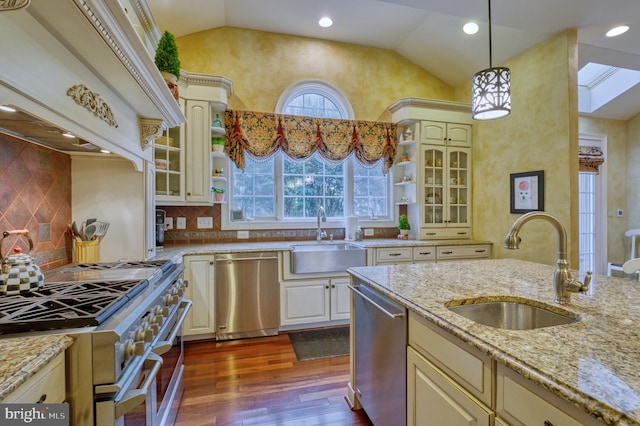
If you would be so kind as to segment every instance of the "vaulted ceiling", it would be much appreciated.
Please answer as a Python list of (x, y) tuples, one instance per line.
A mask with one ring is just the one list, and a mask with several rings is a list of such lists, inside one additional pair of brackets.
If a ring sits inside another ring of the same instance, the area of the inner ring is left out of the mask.
[[(229, 26), (372, 46), (394, 50), (452, 86), (459, 86), (479, 70), (488, 67), (488, 3), (483, 0), (189, 0), (147, 0), (158, 26), (180, 36), (222, 26)], [(640, 0), (492, 0), (493, 63), (498, 64), (540, 42), (568, 28), (578, 28), (580, 69), (589, 62), (640, 71)], [(595, 110), (584, 114), (605, 118), (626, 120), (640, 113), (640, 84), (636, 84)], [(630, 31), (618, 37), (608, 38), (603, 35), (612, 27), (623, 24), (630, 26)], [(462, 26), (470, 20), (479, 24), (481, 30), (473, 37), (462, 32)], [(318, 20), (323, 16), (330, 16), (335, 23), (329, 28), (319, 27)]]

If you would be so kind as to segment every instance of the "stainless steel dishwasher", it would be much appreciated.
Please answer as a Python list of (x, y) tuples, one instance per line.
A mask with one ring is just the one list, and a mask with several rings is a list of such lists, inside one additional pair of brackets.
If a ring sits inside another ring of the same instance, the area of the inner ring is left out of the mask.
[(279, 327), (279, 290), (277, 252), (246, 252), (215, 255), (215, 302), (216, 340), (226, 340), (262, 336), (277, 335)]
[(355, 285), (350, 287), (354, 298), (355, 358), (355, 386), (356, 396), (372, 423), (377, 426), (396, 425), (406, 425), (406, 364), (407, 320), (406, 309), (373, 289), (356, 281)]

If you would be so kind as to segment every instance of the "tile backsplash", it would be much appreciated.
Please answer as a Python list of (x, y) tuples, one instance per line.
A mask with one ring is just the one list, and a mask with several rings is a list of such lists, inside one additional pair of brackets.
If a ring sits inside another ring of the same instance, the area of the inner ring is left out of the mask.
[[(65, 233), (65, 229), (71, 221), (71, 160), (68, 155), (0, 133), (0, 232), (27, 228), (35, 246), (31, 252), (36, 264), (44, 270), (63, 265), (71, 262), (71, 240)], [(25, 238), (10, 235), (3, 242), (1, 247), (3, 256), (10, 254), (14, 246), (20, 246), (25, 253), (29, 247)]]
[[(167, 217), (173, 218), (174, 224), (174, 229), (165, 231), (165, 245), (186, 244), (203, 244), (245, 242), (292, 241), (308, 241), (316, 239), (316, 228), (300, 229), (284, 229), (280, 230), (266, 229), (250, 229), (248, 239), (238, 239), (236, 230), (221, 230), (221, 204), (215, 204), (211, 206), (163, 206), (158, 208), (165, 210)], [(375, 228), (373, 237), (367, 238), (397, 238), (398, 228)], [(213, 229), (197, 229), (197, 217), (213, 217)], [(337, 241), (345, 238), (345, 228), (330, 228), (323, 226), (328, 235), (332, 233)], [(184, 217), (186, 221), (186, 229), (175, 229), (177, 217)]]

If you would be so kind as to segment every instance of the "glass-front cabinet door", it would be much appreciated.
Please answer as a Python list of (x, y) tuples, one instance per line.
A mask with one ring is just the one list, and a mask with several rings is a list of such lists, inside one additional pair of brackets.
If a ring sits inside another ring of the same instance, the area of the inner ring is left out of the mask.
[(184, 176), (182, 168), (182, 140), (180, 136), (180, 127), (176, 127), (164, 131), (162, 136), (156, 139), (154, 145), (154, 157), (156, 172), (156, 196), (158, 200), (165, 201), (174, 199), (178, 200), (182, 199), (182, 193), (184, 186)]
[(470, 150), (466, 148), (451, 148), (423, 145), (424, 176), (423, 207), (423, 226), (429, 228), (468, 226), (470, 222), (470, 209), (469, 200), (470, 188)]

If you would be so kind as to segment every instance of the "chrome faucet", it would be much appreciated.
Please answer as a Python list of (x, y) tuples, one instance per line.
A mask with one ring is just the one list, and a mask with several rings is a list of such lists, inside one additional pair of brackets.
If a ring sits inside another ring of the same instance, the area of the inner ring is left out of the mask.
[(321, 230), (321, 220), (326, 223), (326, 219), (325, 210), (323, 206), (318, 207), (317, 216), (317, 224), (316, 237), (317, 241), (321, 241), (322, 237), (326, 237), (327, 236), (326, 231)]
[(566, 230), (557, 218), (549, 214), (543, 212), (533, 211), (525, 214), (519, 217), (512, 225), (504, 240), (504, 247), (508, 249), (518, 249), (521, 240), (518, 236), (518, 233), (524, 224), (529, 221), (537, 218), (545, 220), (553, 224), (558, 234), (558, 255), (554, 277), (554, 287), (555, 295), (554, 302), (560, 304), (569, 304), (571, 292), (576, 292), (587, 293), (593, 272), (587, 272), (585, 278), (584, 284), (572, 277), (569, 267), (569, 263), (567, 259), (567, 239)]

